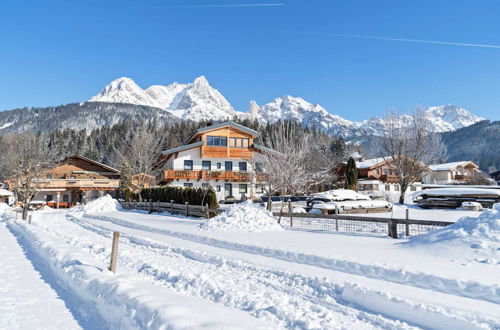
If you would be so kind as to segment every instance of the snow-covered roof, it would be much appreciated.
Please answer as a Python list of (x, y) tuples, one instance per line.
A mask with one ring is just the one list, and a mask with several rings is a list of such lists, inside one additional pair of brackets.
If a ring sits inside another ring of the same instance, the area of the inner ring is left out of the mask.
[(429, 168), (433, 171), (448, 171), (453, 170), (459, 166), (465, 166), (469, 164), (473, 164), (476, 168), (477, 166), (477, 165), (471, 161), (459, 161), (457, 162), (452, 162), (448, 163), (438, 164), (429, 165)]
[(194, 143), (181, 146), (174, 148), (168, 149), (161, 152), (161, 155), (169, 155), (178, 152), (201, 146), (203, 145), (203, 141), (199, 141)]
[(356, 162), (356, 165), (358, 169), (366, 169), (381, 163), (383, 163), (389, 158), (380, 157), (378, 158), (367, 159), (360, 162)]
[(65, 161), (72, 158), (78, 158), (85, 161), (93, 164), (108, 170), (108, 171), (117, 173), (118, 175), (120, 172), (119, 170), (107, 165), (101, 163), (86, 157), (78, 154), (74, 154), (76, 155), (72, 155), (65, 158), (64, 159), (63, 161)]
[(0, 196), (12, 196), (13, 194), (12, 192), (2, 188), (0, 188)]
[(353, 153), (349, 156), (355, 159), (359, 159), (362, 158), (362, 155), (358, 152), (357, 151)]

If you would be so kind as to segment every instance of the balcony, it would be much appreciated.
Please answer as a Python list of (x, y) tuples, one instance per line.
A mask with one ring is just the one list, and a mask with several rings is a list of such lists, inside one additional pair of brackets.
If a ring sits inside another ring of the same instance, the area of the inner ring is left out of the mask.
[(458, 174), (454, 176), (454, 180), (459, 181), (469, 181), (473, 178), (469, 175), (458, 175)]
[(35, 181), (37, 185), (40, 189), (75, 188), (109, 188), (110, 190), (119, 189), (119, 180), (115, 179), (43, 179)]
[(393, 174), (385, 174), (380, 176), (380, 181), (388, 183), (398, 183), (399, 181), (397, 175)]
[(235, 181), (243, 181), (241, 182), (249, 181), (250, 177), (250, 173), (246, 172), (224, 171), (211, 171), (203, 170), (199, 171), (191, 170), (165, 170), (163, 176), (163, 182), (170, 182), (174, 180), (184, 179), (199, 180), (212, 180)]

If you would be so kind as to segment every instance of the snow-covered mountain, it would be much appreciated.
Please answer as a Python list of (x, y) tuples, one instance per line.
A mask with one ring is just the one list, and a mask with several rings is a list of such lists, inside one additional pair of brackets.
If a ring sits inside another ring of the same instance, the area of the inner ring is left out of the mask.
[[(105, 87), (100, 93), (88, 101), (93, 102), (128, 103), (138, 105), (143, 105), (162, 109), (181, 119), (187, 119), (195, 121), (208, 120), (220, 121), (230, 119), (235, 117), (256, 119), (265, 123), (271, 123), (280, 120), (295, 120), (305, 126), (314, 126), (332, 135), (350, 138), (368, 135), (381, 135), (385, 128), (385, 124), (382, 118), (374, 117), (360, 122), (350, 121), (328, 111), (318, 104), (313, 104), (299, 97), (285, 96), (279, 97), (268, 103), (260, 106), (254, 101), (250, 102), (248, 112), (237, 112), (222, 94), (216, 89), (212, 87), (204, 76), (200, 76), (191, 83), (183, 84), (175, 82), (168, 85), (153, 85), (144, 90), (131, 79), (125, 77), (117, 79)], [(475, 115), (463, 108), (454, 105), (430, 106), (426, 110), (434, 132), (447, 132), (471, 125), (485, 119)], [(409, 115), (401, 115), (402, 122), (409, 122)]]
[(204, 76), (200, 76), (191, 83), (185, 84), (180, 84), (176, 82), (166, 86), (160, 85), (154, 85), (144, 90), (140, 87), (130, 78), (123, 77), (115, 80), (108, 85), (98, 94), (88, 101), (93, 102), (131, 103), (137, 105), (142, 105), (159, 108), (163, 109), (182, 119), (187, 119), (196, 121), (207, 120), (223, 120), (230, 119), (238, 115), (231, 105), (218, 90), (210, 86), (207, 80)]

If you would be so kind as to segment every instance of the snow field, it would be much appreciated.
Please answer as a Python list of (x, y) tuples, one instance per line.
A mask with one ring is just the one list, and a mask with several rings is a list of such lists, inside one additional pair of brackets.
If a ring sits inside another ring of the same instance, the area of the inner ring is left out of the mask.
[(384, 279), (395, 283), (410, 284), (417, 287), (450, 294), (489, 301), (500, 304), (500, 287), (487, 285), (474, 281), (465, 281), (441, 277), (423, 272), (411, 272), (403, 269), (384, 267), (377, 265), (364, 264), (357, 262), (340, 259), (330, 258), (278, 249), (246, 244), (219, 239), (201, 235), (152, 227), (109, 216), (97, 215), (85, 215), (84, 217), (107, 221), (122, 226), (170, 236), (218, 247), (264, 256), (286, 261), (340, 271), (375, 278), (383, 277)]

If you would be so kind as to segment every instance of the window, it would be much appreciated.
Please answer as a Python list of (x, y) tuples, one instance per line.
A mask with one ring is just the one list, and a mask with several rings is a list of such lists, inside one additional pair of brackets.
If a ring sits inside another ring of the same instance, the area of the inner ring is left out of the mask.
[(76, 180), (76, 176), (70, 176), (71, 181), (72, 180)]
[(68, 202), (69, 200), (69, 196), (67, 195), (63, 195), (63, 202)]
[(226, 147), (227, 145), (227, 139), (226, 137), (214, 136), (207, 136), (207, 145), (210, 146), (221, 146)]
[(216, 191), (219, 192), (221, 191), (221, 186), (219, 185), (216, 186)]
[(399, 191), (400, 189), (399, 185), (395, 185), (395, 191)]
[(230, 147), (241, 148), (248, 148), (249, 144), (249, 139), (247, 138), (230, 138)]
[(53, 178), (52, 174), (46, 174), (46, 179), (52, 179)]
[(47, 203), (48, 201), (52, 201), (53, 199), (53, 195), (52, 194), (48, 194), (47, 196), (46, 194), (46, 199)]
[(247, 171), (247, 162), (239, 162), (239, 170), (242, 171)]
[(231, 161), (226, 161), (225, 164), (225, 171), (232, 171), (233, 169), (232, 165), (233, 165)]
[(182, 185), (186, 188), (192, 188), (193, 187), (193, 183), (185, 183)]
[(390, 169), (384, 169), (384, 174), (387, 175), (391, 174), (391, 173)]
[(191, 160), (184, 160), (184, 170), (193, 170), (193, 161)]
[(385, 186), (385, 190), (388, 191), (390, 191), (390, 185), (386, 184)]
[(256, 163), (255, 164), (255, 171), (258, 172), (262, 172), (263, 170), (262, 164), (258, 162)]
[(217, 164), (217, 169), (221, 169), (222, 167), (221, 168), (221, 164), (219, 161)]
[(211, 161), (202, 161), (202, 169), (205, 170), (211, 170)]
[(207, 189), (210, 187), (209, 184), (210, 183), (202, 183), (202, 188)]
[(246, 194), (247, 192), (247, 184), (239, 184), (239, 193), (242, 194)]
[(377, 175), (381, 174), (380, 173), (379, 169), (375, 169), (375, 174)]

